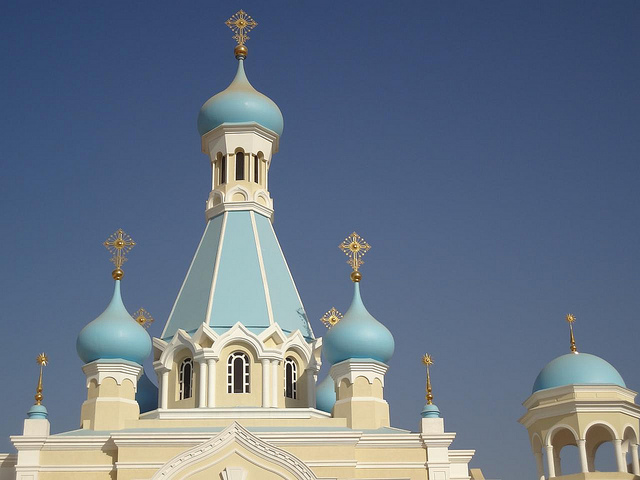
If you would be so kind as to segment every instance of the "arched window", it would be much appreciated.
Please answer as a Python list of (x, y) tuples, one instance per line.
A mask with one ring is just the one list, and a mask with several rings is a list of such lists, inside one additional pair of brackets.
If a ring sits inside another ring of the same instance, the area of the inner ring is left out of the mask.
[(259, 170), (260, 164), (258, 155), (254, 155), (254, 181), (255, 183), (259, 183)]
[(285, 398), (297, 399), (297, 366), (295, 360), (291, 357), (287, 357), (285, 361)]
[(227, 161), (226, 156), (222, 156), (220, 162), (219, 169), (220, 175), (219, 184), (223, 184), (226, 183), (226, 176), (227, 178), (226, 171), (226, 163)]
[(191, 358), (185, 358), (181, 363), (179, 369), (179, 400), (187, 399), (192, 397), (193, 375), (193, 362)]
[(236, 180), (244, 180), (245, 162), (245, 157), (243, 152), (237, 152), (235, 156), (236, 158)]
[(228, 363), (228, 393), (250, 393), (250, 366), (247, 354), (240, 352), (234, 352), (229, 356)]

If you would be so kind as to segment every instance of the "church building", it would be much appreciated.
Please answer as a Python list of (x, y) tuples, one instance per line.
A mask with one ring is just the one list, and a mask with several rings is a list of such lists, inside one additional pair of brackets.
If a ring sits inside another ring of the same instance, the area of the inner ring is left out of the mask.
[[(136, 243), (120, 229), (104, 243), (113, 256), (113, 292), (105, 311), (77, 333), (77, 351), (86, 381), (86, 397), (78, 413), (78, 429), (52, 434), (42, 389), (42, 372), (48, 361), (45, 353), (38, 356), (41, 380), (21, 433), (10, 437), (17, 453), (0, 454), (0, 480), (354, 480), (484, 480), (481, 470), (469, 468), (475, 451), (451, 448), (456, 435), (445, 430), (444, 420), (433, 400), (429, 367), (434, 363), (429, 355), (422, 357), (427, 373), (426, 406), (415, 414), (415, 431), (393, 428), (385, 395), (385, 379), (396, 344), (383, 318), (377, 319), (366, 309), (366, 296), (378, 294), (367, 289), (361, 265), (369, 244), (354, 231), (340, 246), (353, 269), (344, 286), (353, 290), (352, 304), (343, 316), (334, 309), (323, 318), (328, 328), (321, 338), (312, 329), (273, 225), (274, 207), (269, 185), (270, 166), (276, 159), (284, 125), (279, 106), (252, 86), (244, 69), (248, 58), (247, 34), (257, 23), (242, 10), (226, 21), (235, 34), (237, 70), (229, 86), (206, 101), (197, 116), (202, 149), (211, 167), (211, 189), (206, 199), (204, 231), (159, 339), (147, 335), (144, 312), (132, 317), (122, 300), (127, 287), (123, 264)], [(538, 376), (520, 421), (527, 429), (538, 469), (522, 476), (533, 479), (639, 479), (638, 450), (640, 407), (615, 368), (597, 356), (577, 352), (572, 332), (572, 351), (550, 362)], [(595, 472), (594, 454), (603, 441), (615, 444), (617, 470), (609, 473)], [(563, 476), (559, 452), (567, 445), (578, 446), (581, 473)], [(319, 382), (318, 375), (323, 361), (330, 365), (329, 375)], [(153, 371), (143, 371), (143, 364), (152, 355)]]

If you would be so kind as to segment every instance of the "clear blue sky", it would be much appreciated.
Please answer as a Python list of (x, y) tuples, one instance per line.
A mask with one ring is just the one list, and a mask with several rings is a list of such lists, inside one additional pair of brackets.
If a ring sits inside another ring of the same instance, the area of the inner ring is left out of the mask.
[(45, 373), (45, 399), (54, 432), (76, 428), (86, 392), (74, 341), (81, 328), (103, 311), (112, 293), (111, 266), (101, 241), (121, 226), (138, 242), (127, 265), (122, 295), (131, 313), (143, 306), (157, 318), (149, 333), (160, 334), (204, 227), (204, 203), (210, 187), (208, 159), (201, 153), (195, 118), (202, 103), (229, 84), (235, 72), (231, 34), (223, 22), (242, 7), (260, 23), (251, 35), (246, 71), (254, 86), (278, 103), (286, 120), (280, 151), (273, 159), (269, 184), (276, 208), (275, 227), (317, 335), (325, 329), (317, 319), (333, 305), (345, 312), (352, 293), (348, 265), (336, 245), (354, 229), (373, 245), (363, 268), (362, 296), (371, 313), (391, 329), (398, 347), (385, 383), (393, 425), (415, 430), (424, 400), (424, 374), (419, 357), (426, 351), (434, 355), (433, 389), (448, 429), (458, 434), (453, 447), (478, 449), (472, 465), (483, 468), (488, 478), (533, 478), (535, 465), (524, 428), (516, 423), (539, 369), (569, 348), (565, 313), (575, 313), (578, 349), (604, 357), (617, 367), (631, 389), (640, 389), (638, 362), (640, 261), (640, 158), (640, 3), (636, 1), (342, 2), (84, 2), (12, 2), (0, 4), (0, 123), (2, 263), (2, 316), (0, 452), (12, 450), (7, 436), (21, 432), (22, 419), (32, 402), (37, 378), (36, 354), (45, 349), (52, 361)]

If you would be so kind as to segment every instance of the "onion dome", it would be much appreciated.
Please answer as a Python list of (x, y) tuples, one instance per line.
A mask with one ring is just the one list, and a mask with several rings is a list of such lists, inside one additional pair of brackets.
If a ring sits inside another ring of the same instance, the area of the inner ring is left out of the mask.
[(281, 136), (283, 131), (283, 116), (277, 105), (269, 98), (256, 90), (247, 79), (244, 69), (244, 57), (238, 56), (238, 69), (235, 77), (231, 83), (226, 89), (207, 100), (201, 108), (198, 117), (197, 126), (201, 136), (223, 124), (257, 123)]
[(158, 409), (158, 388), (147, 375), (144, 370), (143, 373), (137, 384), (137, 391), (135, 397), (140, 409), (140, 414)]
[(574, 384), (581, 385), (609, 384), (621, 386), (626, 388), (626, 384), (617, 370), (609, 363), (605, 360), (597, 356), (589, 354), (576, 352), (563, 355), (554, 359), (543, 368), (537, 377), (533, 386), (532, 393), (542, 390), (556, 387)]
[(327, 375), (321, 382), (317, 384), (316, 391), (316, 409), (329, 413), (332, 413), (333, 407), (336, 401), (336, 395), (334, 381), (330, 375)]
[(440, 413), (439, 408), (434, 404), (432, 404), (426, 403), (421, 413), (421, 417), (424, 418), (438, 418), (440, 417)]
[(133, 319), (126, 309), (122, 301), (120, 289), (120, 280), (116, 280), (114, 292), (111, 301), (104, 312), (94, 320), (84, 327), (78, 336), (76, 344), (77, 353), (84, 363), (88, 363), (101, 359), (122, 359), (134, 362), (141, 365), (151, 352), (151, 340), (146, 330)]
[(327, 359), (333, 365), (348, 359), (372, 359), (386, 364), (393, 355), (395, 345), (393, 337), (389, 330), (369, 313), (363, 303), (360, 294), (359, 281), (355, 281), (354, 286), (354, 296), (350, 307), (341, 320), (334, 326), (328, 330), (323, 342), (323, 349)]

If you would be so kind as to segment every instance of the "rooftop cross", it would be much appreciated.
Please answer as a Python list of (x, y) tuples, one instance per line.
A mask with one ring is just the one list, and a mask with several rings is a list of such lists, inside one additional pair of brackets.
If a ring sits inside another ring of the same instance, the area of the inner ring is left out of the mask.
[(433, 399), (431, 383), (430, 378), (430, 372), (429, 367), (433, 365), (434, 363), (431, 355), (425, 353), (422, 358), (422, 362), (426, 367), (427, 380), (426, 389), (426, 398), (428, 406), (433, 404)]
[(342, 319), (343, 315), (342, 313), (338, 311), (334, 306), (329, 311), (328, 310), (321, 319), (322, 323), (328, 328), (330, 328), (334, 326)]
[(113, 262), (116, 268), (112, 273), (114, 280), (120, 280), (124, 273), (121, 268), (122, 266), (127, 260), (126, 256), (136, 244), (130, 236), (121, 229), (118, 229), (115, 233), (110, 236), (103, 244), (112, 255), (111, 262)]
[(338, 247), (350, 258), (347, 262), (352, 267), (353, 271), (350, 278), (355, 282), (359, 282), (361, 278), (361, 275), (359, 271), (360, 266), (364, 263), (362, 257), (368, 252), (371, 247), (366, 241), (355, 232), (354, 232), (344, 240)]
[(36, 402), (35, 405), (41, 405), (43, 397), (42, 393), (43, 389), (42, 383), (43, 373), (43, 367), (49, 364), (48, 358), (44, 352), (37, 356), (36, 360), (40, 367), (40, 371), (38, 383), (35, 398)]
[(141, 308), (131, 315), (135, 321), (146, 329), (148, 329), (150, 325), (154, 322), (153, 318), (146, 309)]
[(566, 316), (566, 320), (569, 324), (570, 328), (570, 348), (572, 353), (578, 353), (577, 350), (575, 339), (573, 331), (573, 324), (576, 320), (575, 316), (572, 314), (567, 314)]
[(247, 50), (245, 46), (246, 41), (250, 39), (247, 33), (258, 25), (256, 21), (243, 10), (240, 10), (229, 18), (225, 23), (234, 33), (233, 38), (237, 41), (238, 45), (235, 50), (236, 56), (242, 55), (242, 58), (246, 57)]

